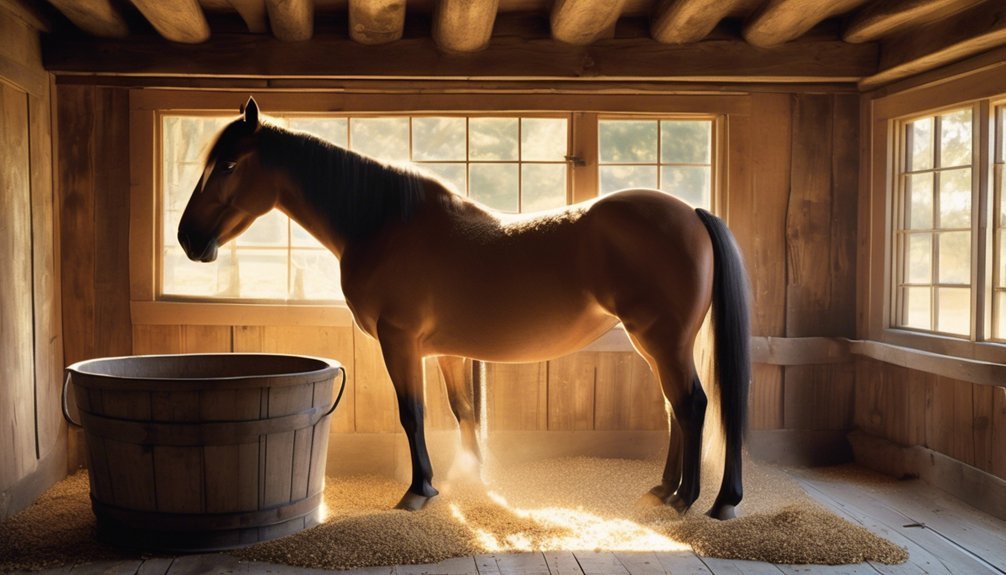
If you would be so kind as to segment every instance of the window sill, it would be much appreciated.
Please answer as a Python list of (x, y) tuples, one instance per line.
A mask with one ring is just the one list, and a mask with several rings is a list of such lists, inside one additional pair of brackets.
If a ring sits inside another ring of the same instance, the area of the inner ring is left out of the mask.
[(242, 304), (226, 303), (198, 302), (132, 301), (130, 305), (133, 325), (206, 325), (229, 326), (324, 326), (349, 327), (354, 324), (352, 314), (345, 304), (336, 303), (327, 305)]
[(944, 356), (1000, 364), (1006, 364), (1006, 346), (1003, 342), (987, 341), (978, 342), (946, 335), (934, 334), (894, 328), (887, 328), (880, 333), (880, 337), (874, 338), (879, 342), (903, 348), (907, 348)]

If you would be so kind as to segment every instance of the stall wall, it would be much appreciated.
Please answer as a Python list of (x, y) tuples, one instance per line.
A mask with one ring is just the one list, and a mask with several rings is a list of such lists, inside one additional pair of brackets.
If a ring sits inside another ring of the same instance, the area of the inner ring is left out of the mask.
[[(748, 113), (727, 117), (723, 153), (725, 202), (720, 211), (731, 224), (747, 257), (753, 286), (754, 332), (758, 337), (853, 336), (855, 285), (848, 279), (855, 268), (856, 184), (858, 169), (858, 97), (845, 93), (753, 93)], [(340, 437), (389, 436), (400, 433), (394, 394), (376, 342), (353, 326), (295, 324), (281, 325), (151, 325), (130, 321), (128, 267), (130, 180), (123, 167), (130, 152), (124, 132), (129, 113), (126, 89), (60, 84), (58, 88), (64, 255), (67, 361), (102, 355), (223, 351), (300, 353), (334, 357), (346, 365), (351, 376), (343, 403), (334, 416), (332, 432)], [(511, 434), (527, 447), (541, 432), (567, 438), (585, 452), (639, 456), (652, 447), (666, 446), (667, 418), (660, 390), (645, 363), (631, 351), (586, 351), (545, 363), (488, 366), (485, 400), (489, 437)], [(854, 371), (849, 365), (757, 365), (751, 400), (754, 430), (847, 431), (852, 421)], [(455, 429), (435, 360), (427, 360), (428, 430)], [(405, 443), (388, 438), (401, 452)]]
[(0, 91), (0, 520), (26, 506), (44, 489), (66, 474), (66, 447), (59, 404), (62, 363), (58, 261), (54, 230), (49, 76), (42, 68), (35, 19), (4, 4), (0, 4)]

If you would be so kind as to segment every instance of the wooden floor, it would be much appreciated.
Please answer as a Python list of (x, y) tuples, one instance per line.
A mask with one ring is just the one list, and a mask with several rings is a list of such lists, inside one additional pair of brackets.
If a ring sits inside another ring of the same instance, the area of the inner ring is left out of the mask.
[(906, 564), (892, 566), (876, 563), (836, 566), (802, 565), (780, 565), (699, 557), (692, 553), (558, 552), (488, 555), (451, 559), (437, 564), (377, 567), (339, 572), (307, 569), (260, 563), (240, 563), (227, 555), (195, 555), (176, 558), (93, 563), (44, 572), (48, 574), (97, 575), (177, 575), (261, 573), (277, 575), (309, 575), (322, 573), (344, 575), (684, 575), (736, 574), (767, 575), (808, 573), (832, 575), (847, 574), (946, 574), (959, 575), (1006, 574), (1006, 522), (995, 519), (917, 480), (892, 483), (841, 479), (827, 471), (801, 470), (790, 473), (813, 498), (854, 523), (862, 525), (909, 550), (910, 558)]

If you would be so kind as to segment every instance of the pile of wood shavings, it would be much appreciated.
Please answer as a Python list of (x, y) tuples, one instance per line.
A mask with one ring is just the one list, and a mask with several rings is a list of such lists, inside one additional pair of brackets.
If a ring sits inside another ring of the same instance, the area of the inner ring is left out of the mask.
[[(295, 535), (233, 552), (238, 558), (316, 568), (343, 569), (379, 565), (430, 563), (458, 556), (538, 550), (683, 550), (691, 546), (701, 555), (782, 563), (853, 563), (867, 560), (896, 564), (907, 559), (905, 550), (816, 506), (795, 482), (776, 468), (746, 463), (746, 495), (738, 519), (720, 523), (702, 515), (713, 499), (719, 477), (704, 477), (702, 497), (683, 520), (667, 507), (637, 508), (639, 497), (660, 478), (662, 462), (577, 458), (503, 466), (487, 465), (488, 488), (475, 481), (437, 480), (441, 493), (423, 511), (410, 513), (391, 509), (406, 487), (398, 482), (372, 477), (329, 478), (324, 498), (330, 515), (322, 525)], [(63, 481), (44, 495), (35, 505), (0, 525), (0, 571), (32, 569), (125, 556), (94, 541), (94, 518), (87, 498), (87, 475), (82, 473)]]

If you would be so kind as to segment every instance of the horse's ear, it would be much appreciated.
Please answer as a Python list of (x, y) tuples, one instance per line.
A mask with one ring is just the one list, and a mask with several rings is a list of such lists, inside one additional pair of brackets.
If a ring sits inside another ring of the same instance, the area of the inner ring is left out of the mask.
[(244, 116), (244, 122), (248, 125), (254, 128), (257, 128), (259, 124), (259, 109), (257, 104), (253, 97), (250, 96), (246, 104), (242, 108), (242, 112)]

